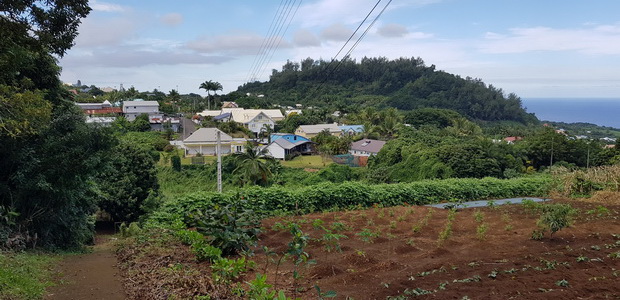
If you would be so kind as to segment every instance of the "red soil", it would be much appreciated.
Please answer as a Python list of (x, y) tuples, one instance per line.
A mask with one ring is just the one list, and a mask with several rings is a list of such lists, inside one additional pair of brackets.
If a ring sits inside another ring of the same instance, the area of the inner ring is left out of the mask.
[[(434, 292), (424, 297), (442, 299), (460, 299), (467, 296), (471, 299), (620, 299), (620, 259), (607, 256), (620, 250), (620, 201), (616, 200), (572, 200), (554, 201), (569, 203), (580, 211), (573, 225), (539, 241), (530, 238), (539, 217), (528, 212), (520, 205), (463, 209), (456, 214), (450, 237), (440, 243), (439, 236), (446, 226), (448, 210), (420, 207), (373, 208), (369, 210), (315, 214), (298, 217), (266, 219), (263, 225), (267, 230), (261, 235), (254, 259), (257, 264), (255, 272), (262, 273), (267, 263), (268, 282), (292, 295), (306, 299), (317, 299), (315, 284), (323, 291), (336, 290), (338, 299), (384, 299), (389, 296), (403, 295), (405, 290), (421, 289)], [(349, 238), (339, 240), (341, 251), (328, 251), (323, 243), (317, 240), (312, 240), (306, 249), (315, 265), (299, 268), (303, 278), (295, 283), (292, 278), (293, 267), (292, 258), (280, 265), (276, 283), (275, 264), (267, 260), (260, 247), (265, 246), (279, 253), (285, 251), (292, 236), (285, 230), (273, 230), (275, 223), (297, 222), (312, 239), (319, 239), (325, 234), (325, 230), (312, 226), (315, 219), (322, 219), (324, 228), (329, 228), (336, 222), (345, 223), (348, 229), (340, 232)], [(369, 243), (362, 241), (358, 235), (365, 227), (381, 235)], [(412, 229), (432, 211), (428, 223), (417, 232)], [(600, 205), (609, 209), (609, 214), (586, 213)], [(484, 236), (478, 236), (477, 229), (480, 224), (486, 224), (488, 229)], [(482, 223), (475, 220), (475, 212), (484, 213)], [(569, 282), (567, 287), (555, 285), (562, 280)], [(579, 256), (587, 257), (589, 261), (577, 262)], [(256, 275), (248, 274), (245, 280), (253, 279)]]

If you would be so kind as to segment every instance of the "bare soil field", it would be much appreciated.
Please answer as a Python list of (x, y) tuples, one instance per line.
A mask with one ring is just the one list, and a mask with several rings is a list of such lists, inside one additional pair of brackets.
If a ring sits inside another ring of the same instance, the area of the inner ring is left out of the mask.
[[(462, 209), (453, 214), (452, 226), (448, 229), (450, 210), (415, 206), (405, 206), (313, 214), (301, 216), (268, 219), (263, 221), (264, 229), (252, 258), (256, 266), (238, 281), (243, 288), (259, 273), (268, 275), (267, 282), (290, 297), (305, 299), (318, 299), (316, 285), (323, 291), (335, 291), (338, 299), (411, 299), (415, 298), (450, 299), (620, 299), (620, 194), (600, 193), (589, 199), (560, 199), (550, 203), (568, 203), (578, 210), (572, 226), (559, 231), (552, 236), (547, 233), (541, 241), (531, 239), (539, 215), (517, 204), (490, 207)], [(173, 294), (181, 298), (209, 293), (217, 298), (235, 297), (211, 283), (209, 263), (198, 263), (186, 247), (173, 240), (148, 244), (159, 249), (147, 255), (136, 255), (137, 249), (126, 248), (118, 253), (124, 272), (126, 293), (133, 299), (165, 299)], [(300, 225), (303, 233), (309, 235), (309, 243), (304, 249), (312, 263), (301, 263), (296, 267), (291, 257), (280, 260), (292, 239), (288, 226), (293, 222)], [(295, 270), (299, 275), (298, 280), (293, 277)]]

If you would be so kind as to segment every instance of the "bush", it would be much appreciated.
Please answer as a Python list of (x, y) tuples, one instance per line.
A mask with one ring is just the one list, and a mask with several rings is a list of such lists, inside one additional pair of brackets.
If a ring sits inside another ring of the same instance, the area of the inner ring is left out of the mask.
[(260, 232), (260, 217), (255, 211), (245, 208), (245, 201), (238, 201), (240, 202), (224, 205), (215, 205), (210, 208), (194, 212), (189, 215), (194, 218), (193, 224), (199, 232), (205, 235), (209, 244), (222, 250), (223, 254), (227, 255), (236, 254), (247, 249), (256, 243), (258, 233)]
[[(492, 178), (476, 179), (464, 179), (430, 180), (411, 183), (370, 185), (366, 183), (356, 182), (346, 182), (341, 184), (325, 183), (303, 188), (294, 188), (276, 187), (262, 188), (254, 187), (240, 190), (235, 193), (222, 193), (200, 192), (187, 195), (166, 203), (163, 208), (150, 217), (161, 222), (181, 217), (187, 224), (192, 221), (185, 212), (207, 211), (216, 206), (224, 206), (234, 203), (241, 207), (270, 215), (282, 212), (308, 213), (312, 212), (357, 207), (367, 207), (377, 204), (388, 206), (407, 204), (420, 205), (449, 201), (453, 202), (486, 199), (518, 197), (523, 196), (546, 196), (551, 180), (547, 177), (524, 177), (509, 180), (504, 180)], [(240, 198), (247, 200), (237, 203)]]
[(174, 171), (180, 172), (182, 168), (181, 162), (181, 158), (177, 155), (175, 155), (171, 157), (171, 164)]
[(533, 236), (534, 239), (541, 239), (544, 232), (549, 231), (551, 232), (551, 237), (556, 232), (571, 225), (573, 220), (573, 217), (578, 211), (568, 204), (548, 204), (541, 206), (542, 213), (537, 223), (539, 228), (534, 231)]

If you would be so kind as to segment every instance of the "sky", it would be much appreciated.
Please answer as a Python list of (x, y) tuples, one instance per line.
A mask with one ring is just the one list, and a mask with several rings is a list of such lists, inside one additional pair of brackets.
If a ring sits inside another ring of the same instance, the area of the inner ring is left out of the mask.
[[(160, 90), (166, 92), (176, 88), (181, 94), (192, 93), (207, 95), (199, 87), (200, 83), (210, 80), (221, 82), (224, 94), (233, 91), (251, 79), (267, 81), (273, 69), (280, 69), (287, 60), (298, 62), (306, 58), (330, 60), (335, 57), (340, 60), (389, 0), (382, 0), (340, 56), (336, 55), (378, 0), (238, 0), (234, 1), (182, 0), (109, 0), (90, 2), (93, 11), (82, 22), (74, 47), (58, 61), (62, 68), (61, 79), (65, 82), (116, 88), (133, 86), (140, 91)], [(364, 57), (421, 57), (428, 66), (464, 77), (478, 78), (508, 93), (514, 93), (523, 98), (567, 97), (620, 98), (620, 1), (614, 0), (393, 0), (351, 53), (351, 57), (358, 60)], [(261, 47), (268, 36), (278, 36), (272, 44), (279, 47)]]

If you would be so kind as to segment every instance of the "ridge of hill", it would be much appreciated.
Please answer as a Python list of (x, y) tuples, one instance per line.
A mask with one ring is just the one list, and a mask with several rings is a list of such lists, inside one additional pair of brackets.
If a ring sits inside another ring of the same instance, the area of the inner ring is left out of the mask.
[(436, 69), (434, 65), (426, 66), (422, 58), (401, 58), (389, 61), (386, 57), (370, 58), (365, 57), (358, 62), (352, 59), (338, 60), (331, 62), (306, 58), (299, 63), (288, 61), (280, 71), (274, 69), (268, 82), (247, 82), (234, 93), (236, 97), (246, 98), (264, 94), (264, 99), (256, 103), (249, 101), (250, 105), (259, 106), (267, 103), (293, 106), (300, 103), (305, 106), (328, 107), (343, 111), (372, 106), (380, 108), (393, 107), (403, 110), (410, 110), (426, 107), (452, 109), (474, 120), (493, 121), (509, 120), (524, 123), (537, 123), (538, 119), (532, 114), (526, 112), (519, 97), (513, 93), (506, 94), (502, 89), (486, 84), (481, 80), (468, 77), (464, 78)]

